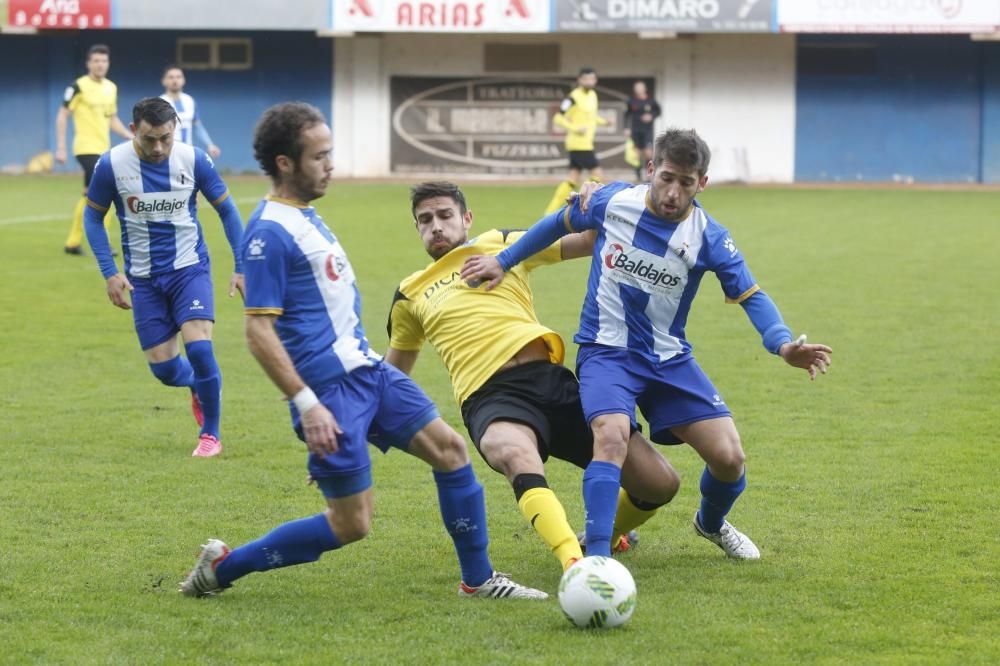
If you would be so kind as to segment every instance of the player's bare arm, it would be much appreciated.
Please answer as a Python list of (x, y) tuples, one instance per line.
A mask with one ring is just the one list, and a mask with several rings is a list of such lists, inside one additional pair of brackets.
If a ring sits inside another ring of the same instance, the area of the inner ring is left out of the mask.
[(70, 112), (65, 106), (60, 106), (56, 119), (56, 132), (57, 146), (54, 157), (57, 162), (61, 163), (65, 163), (67, 159), (66, 137), (67, 131), (67, 125)]
[[(246, 314), (245, 333), (250, 351), (272, 381), (286, 396), (293, 400), (298, 397), (305, 391), (311, 393), (297, 372), (274, 327), (275, 315), (265, 314)], [(333, 414), (318, 400), (308, 407), (300, 409), (303, 429), (309, 451), (317, 455), (329, 455), (338, 450), (337, 436), (343, 434)], [(296, 406), (301, 407), (297, 401)]]
[(384, 360), (406, 374), (410, 375), (419, 355), (419, 351), (401, 350), (389, 347), (384, 357)]
[(797, 341), (783, 344), (779, 350), (779, 355), (791, 366), (808, 370), (811, 381), (815, 379), (818, 372), (826, 374), (832, 362), (831, 355), (833, 351), (831, 347), (821, 344), (806, 344), (804, 334)]
[(128, 140), (135, 138), (133, 134), (121, 120), (118, 115), (114, 115), (109, 122), (109, 126), (115, 133)]
[(588, 230), (580, 233), (569, 234), (561, 239), (560, 249), (561, 255), (561, 259), (565, 260), (591, 256), (596, 238), (596, 230)]

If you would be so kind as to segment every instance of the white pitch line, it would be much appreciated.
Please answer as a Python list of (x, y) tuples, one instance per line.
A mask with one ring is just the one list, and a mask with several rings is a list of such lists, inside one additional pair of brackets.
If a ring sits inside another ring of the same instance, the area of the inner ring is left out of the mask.
[[(62, 214), (37, 215), (0, 219), (0, 226), (4, 226), (35, 222), (45, 222), (69, 219), (70, 214), (64, 213)], [(263, 197), (246, 198), (234, 199), (234, 202), (238, 204), (257, 203)]]

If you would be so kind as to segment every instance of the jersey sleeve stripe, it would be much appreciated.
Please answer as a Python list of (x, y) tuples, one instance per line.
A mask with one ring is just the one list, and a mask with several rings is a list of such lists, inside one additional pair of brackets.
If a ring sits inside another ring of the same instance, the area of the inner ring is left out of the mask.
[(94, 202), (89, 199), (86, 200), (87, 205), (96, 210), (102, 213), (106, 213), (109, 209), (109, 207), (105, 207), (98, 204)]
[(217, 200), (211, 202), (212, 207), (217, 207), (220, 203), (230, 196), (230, 193), (227, 189)]
[(744, 292), (734, 299), (726, 298), (726, 304), (739, 304), (743, 302), (755, 293), (761, 290), (758, 284), (755, 284)]
[(279, 316), (283, 314), (283, 308), (268, 308), (264, 307), (260, 308), (252, 307), (247, 307), (245, 310), (245, 314), (254, 315), (274, 315)]
[(563, 222), (566, 229), (571, 233), (576, 233), (576, 231), (573, 227), (570, 220), (570, 211), (572, 207), (568, 205), (563, 209), (565, 210), (563, 218)]

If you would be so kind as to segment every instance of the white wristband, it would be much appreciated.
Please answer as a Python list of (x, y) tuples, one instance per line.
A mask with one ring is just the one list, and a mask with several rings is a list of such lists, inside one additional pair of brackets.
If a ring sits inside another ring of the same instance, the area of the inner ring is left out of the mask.
[(311, 388), (306, 386), (297, 393), (291, 400), (300, 414), (304, 414), (317, 404), (319, 403), (319, 400)]

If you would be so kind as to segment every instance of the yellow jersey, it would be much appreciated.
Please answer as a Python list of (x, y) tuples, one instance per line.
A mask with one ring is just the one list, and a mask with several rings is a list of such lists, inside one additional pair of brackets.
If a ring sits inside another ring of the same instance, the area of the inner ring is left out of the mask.
[(67, 88), (64, 95), (64, 106), (73, 114), (74, 128), (73, 155), (100, 155), (110, 149), (110, 119), (117, 114), (117, 86), (106, 78), (98, 82), (88, 75), (83, 75)]
[(466, 259), (475, 255), (495, 255), (521, 237), (525, 232), (492, 229), (470, 240), (401, 282), (390, 309), (388, 328), (390, 347), (402, 351), (419, 351), (425, 340), (429, 340), (443, 360), (451, 379), (455, 396), (460, 405), (518, 351), (533, 339), (542, 338), (547, 345), (551, 363), (563, 363), (565, 348), (562, 337), (539, 323), (533, 307), (533, 297), (528, 280), (528, 272), (538, 266), (561, 261), (561, 248), (558, 242), (513, 268), (498, 287), (488, 292), (481, 285), (474, 289), (460, 279), (460, 270)]
[[(604, 125), (609, 123), (598, 114), (598, 97), (596, 91), (592, 89), (588, 90), (581, 87), (577, 87), (571, 91), (561, 104), (559, 112), (552, 118), (555, 124), (567, 130), (565, 145), (567, 151), (594, 151), (594, 139), (597, 124)], [(575, 130), (581, 128), (587, 131), (583, 134), (578, 134)]]

